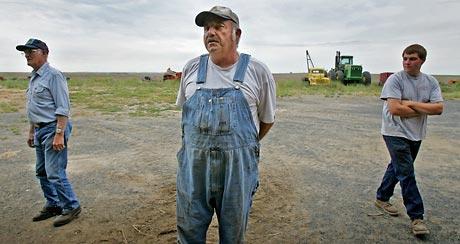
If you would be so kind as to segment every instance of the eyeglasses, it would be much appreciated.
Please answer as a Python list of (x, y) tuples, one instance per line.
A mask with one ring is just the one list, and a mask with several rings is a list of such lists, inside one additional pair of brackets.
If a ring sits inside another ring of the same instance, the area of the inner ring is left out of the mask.
[(41, 49), (27, 49), (22, 52), (21, 53), (23, 56), (28, 55), (30, 55), (39, 51)]

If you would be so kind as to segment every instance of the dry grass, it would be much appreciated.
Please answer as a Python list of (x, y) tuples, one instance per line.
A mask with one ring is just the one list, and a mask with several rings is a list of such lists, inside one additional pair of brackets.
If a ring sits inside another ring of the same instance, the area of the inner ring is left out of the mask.
[[(175, 101), (179, 84), (178, 80), (164, 82), (160, 80), (161, 76), (157, 74), (139, 73), (71, 73), (69, 83), (72, 106), (79, 108), (78, 111), (128, 114), (132, 116), (157, 116), (163, 111), (176, 110)], [(291, 73), (289, 74), (274, 74), (277, 85), (277, 93), (278, 97), (312, 95), (318, 95), (327, 97), (344, 95), (351, 96), (379, 96), (381, 87), (377, 85), (377, 76), (373, 74), (373, 83), (369, 86), (354, 84), (346, 86), (336, 81), (327, 86), (310, 86), (306, 87), (302, 81), (304, 73)], [(0, 113), (16, 112), (24, 109), (25, 93), (28, 83), (25, 73), (8, 73), (7, 80), (0, 80)], [(460, 83), (451, 84), (441, 83), (442, 92), (445, 99), (460, 99)], [(443, 76), (442, 78), (460, 80), (458, 76)], [(142, 80), (146, 75), (154, 79), (150, 81)]]

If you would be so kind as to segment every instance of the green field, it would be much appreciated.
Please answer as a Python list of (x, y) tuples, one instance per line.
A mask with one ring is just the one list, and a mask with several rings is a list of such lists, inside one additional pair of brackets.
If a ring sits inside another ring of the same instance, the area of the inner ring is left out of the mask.
[[(159, 80), (145, 81), (138, 77), (131, 75), (120, 76), (114, 75), (87, 75), (74, 76), (69, 81), (69, 86), (72, 106), (85, 110), (107, 113), (121, 113), (128, 114), (132, 116), (153, 116), (157, 115), (162, 111), (179, 109), (174, 105), (179, 84), (179, 80), (163, 82)], [(382, 86), (378, 86), (374, 80), (371, 86), (365, 86), (357, 84), (345, 86), (338, 82), (334, 82), (329, 86), (310, 86), (306, 87), (299, 77), (275, 75), (277, 86), (277, 96), (282, 97), (312, 95), (328, 97), (335, 96), (369, 96), (378, 97)], [(27, 79), (9, 78), (0, 81), (0, 113), (15, 112), (24, 108), (25, 92), (28, 85)], [(446, 100), (455, 99), (460, 99), (460, 84), (458, 83), (451, 85), (441, 83), (443, 95)]]

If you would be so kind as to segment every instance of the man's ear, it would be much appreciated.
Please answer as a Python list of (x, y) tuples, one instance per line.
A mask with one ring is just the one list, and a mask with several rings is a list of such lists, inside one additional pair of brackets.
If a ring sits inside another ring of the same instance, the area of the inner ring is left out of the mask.
[(236, 39), (236, 43), (238, 46), (242, 32), (241, 29), (238, 28), (235, 32)]
[(241, 29), (238, 28), (236, 31), (236, 35), (238, 39), (240, 38), (242, 33)]

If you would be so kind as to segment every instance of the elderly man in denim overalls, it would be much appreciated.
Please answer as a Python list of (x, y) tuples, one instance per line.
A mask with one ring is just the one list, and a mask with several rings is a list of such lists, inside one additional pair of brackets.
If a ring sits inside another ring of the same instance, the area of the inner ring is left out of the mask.
[(252, 199), (258, 185), (258, 169), (260, 141), (273, 125), (275, 114), (275, 84), (272, 74), (264, 64), (248, 55), (236, 52), (241, 33), (238, 16), (228, 8), (216, 6), (209, 11), (204, 11), (197, 15), (195, 21), (197, 25), (204, 28), (204, 44), (209, 54), (202, 55), (189, 61), (184, 68), (176, 105), (182, 106), (182, 126), (183, 140), (182, 147), (178, 153), (177, 190), (177, 223), (179, 243), (205, 243), (207, 230), (215, 210), (219, 223), (219, 235), (220, 243), (243, 243)]

